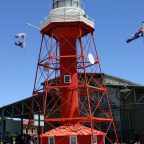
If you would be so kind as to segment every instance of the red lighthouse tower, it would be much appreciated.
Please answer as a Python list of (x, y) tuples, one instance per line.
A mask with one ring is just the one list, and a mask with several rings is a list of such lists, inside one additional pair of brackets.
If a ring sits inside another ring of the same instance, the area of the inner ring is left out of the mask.
[(83, 8), (80, 0), (53, 0), (53, 7), (48, 16), (41, 25), (41, 30), (42, 37), (38, 61), (33, 94), (33, 96), (38, 95), (39, 97), (43, 97), (44, 102), (42, 107), (40, 106), (35, 108), (45, 115), (45, 126), (42, 131), (41, 138), (41, 143), (56, 144), (104, 144), (106, 140), (113, 144), (113, 142), (108, 135), (110, 128), (113, 128), (114, 139), (118, 142), (117, 136), (113, 120), (109, 101), (106, 89), (103, 82), (103, 75), (101, 71), (97, 50), (93, 35), (94, 29), (94, 21), (89, 19)]

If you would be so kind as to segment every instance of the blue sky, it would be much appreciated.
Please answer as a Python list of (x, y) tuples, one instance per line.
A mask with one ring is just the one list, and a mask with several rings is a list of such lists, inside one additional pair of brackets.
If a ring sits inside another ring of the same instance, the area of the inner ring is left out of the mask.
[[(0, 70), (0, 106), (6, 105), (11, 103), (25, 98), (31, 96), (31, 92), (32, 93), (37, 61), (41, 38), (40, 32), (26, 25), (26, 22), (29, 22), (39, 27), (41, 21), (47, 16), (51, 5), (51, 0), (22, 0), (24, 1), (16, 0), (1, 0), (0, 5)], [(126, 79), (137, 83), (144, 84), (144, 40), (141, 38), (134, 41), (128, 44), (125, 42), (128, 36), (134, 33), (141, 25), (142, 20), (144, 20), (144, 0), (84, 0), (85, 6), (85, 10), (89, 17), (94, 18), (95, 22), (95, 38), (97, 45), (99, 56), (101, 63), (102, 71), (106, 73)], [(26, 40), (26, 45), (25, 49), (23, 49), (14, 45), (15, 40), (14, 35), (20, 32), (26, 32), (27, 35)]]

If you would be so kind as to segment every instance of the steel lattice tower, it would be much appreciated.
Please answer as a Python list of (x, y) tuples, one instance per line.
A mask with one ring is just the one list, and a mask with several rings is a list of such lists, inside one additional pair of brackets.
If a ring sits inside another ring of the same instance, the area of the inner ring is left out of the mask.
[[(105, 136), (109, 143), (113, 143), (111, 139), (107, 135), (111, 127), (114, 129), (114, 135), (115, 139), (119, 144), (116, 132), (106, 88), (104, 84), (104, 80), (97, 51), (93, 33), (94, 33), (94, 21), (89, 19), (82, 7), (80, 0), (53, 0), (53, 8), (50, 12), (48, 17), (41, 25), (41, 31), (42, 37), (35, 79), (33, 93), (33, 99), (36, 95), (40, 97), (44, 96), (44, 104), (41, 108), (37, 103), (37, 110), (45, 115), (45, 127), (43, 127), (41, 138), (41, 143), (48, 143), (46, 138), (51, 138), (55, 137), (55, 144), (59, 144), (68, 143), (66, 139), (71, 136), (77, 136), (77, 140), (80, 144), (84, 142), (89, 143), (93, 143), (104, 144)], [(45, 133), (46, 126), (50, 129)], [(51, 142), (48, 140), (50, 144), (53, 140)]]

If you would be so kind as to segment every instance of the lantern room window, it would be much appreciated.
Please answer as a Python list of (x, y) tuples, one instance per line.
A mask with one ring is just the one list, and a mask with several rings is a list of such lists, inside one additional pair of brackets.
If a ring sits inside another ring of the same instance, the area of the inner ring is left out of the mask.
[(66, 7), (80, 7), (80, 2), (82, 1), (78, 0), (53, 0), (53, 8)]

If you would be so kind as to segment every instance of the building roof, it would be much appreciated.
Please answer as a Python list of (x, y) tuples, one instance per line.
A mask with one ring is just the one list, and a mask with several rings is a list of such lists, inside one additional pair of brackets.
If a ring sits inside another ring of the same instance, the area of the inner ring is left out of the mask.
[[(28, 97), (28, 98), (18, 101), (15, 102), (11, 104), (4, 106), (0, 108), (0, 112), (4, 111), (4, 115), (5, 117), (20, 118), (29, 118), (29, 114), (31, 107), (31, 105), (32, 97)], [(104, 78), (104, 82), (107, 87), (119, 87), (128, 86), (128, 88), (134, 88), (142, 90), (144, 90), (144, 86), (142, 86), (133, 82), (117, 77), (107, 74), (103, 73)], [(41, 96), (34, 96), (34, 104), (38, 103), (40, 107), (43, 107), (43, 97)], [(34, 112), (38, 112), (39, 110), (40, 109), (36, 108), (35, 107)], [(102, 74), (97, 74), (97, 77), (100, 77), (101, 75)]]
[[(47, 132), (42, 135), (43, 137), (56, 136), (65, 136), (80, 135), (92, 135), (92, 129), (88, 127), (80, 125), (81, 124), (75, 124), (71, 125), (68, 125), (60, 126)], [(106, 135), (106, 134), (100, 131), (93, 129), (93, 134), (96, 135)]]
[(131, 86), (129, 85), (134, 86), (140, 86), (140, 84), (135, 83), (135, 82), (124, 79), (116, 76), (111, 76), (113, 75), (103, 73), (105, 81), (105, 84), (108, 85), (108, 84), (115, 85), (127, 85)]

